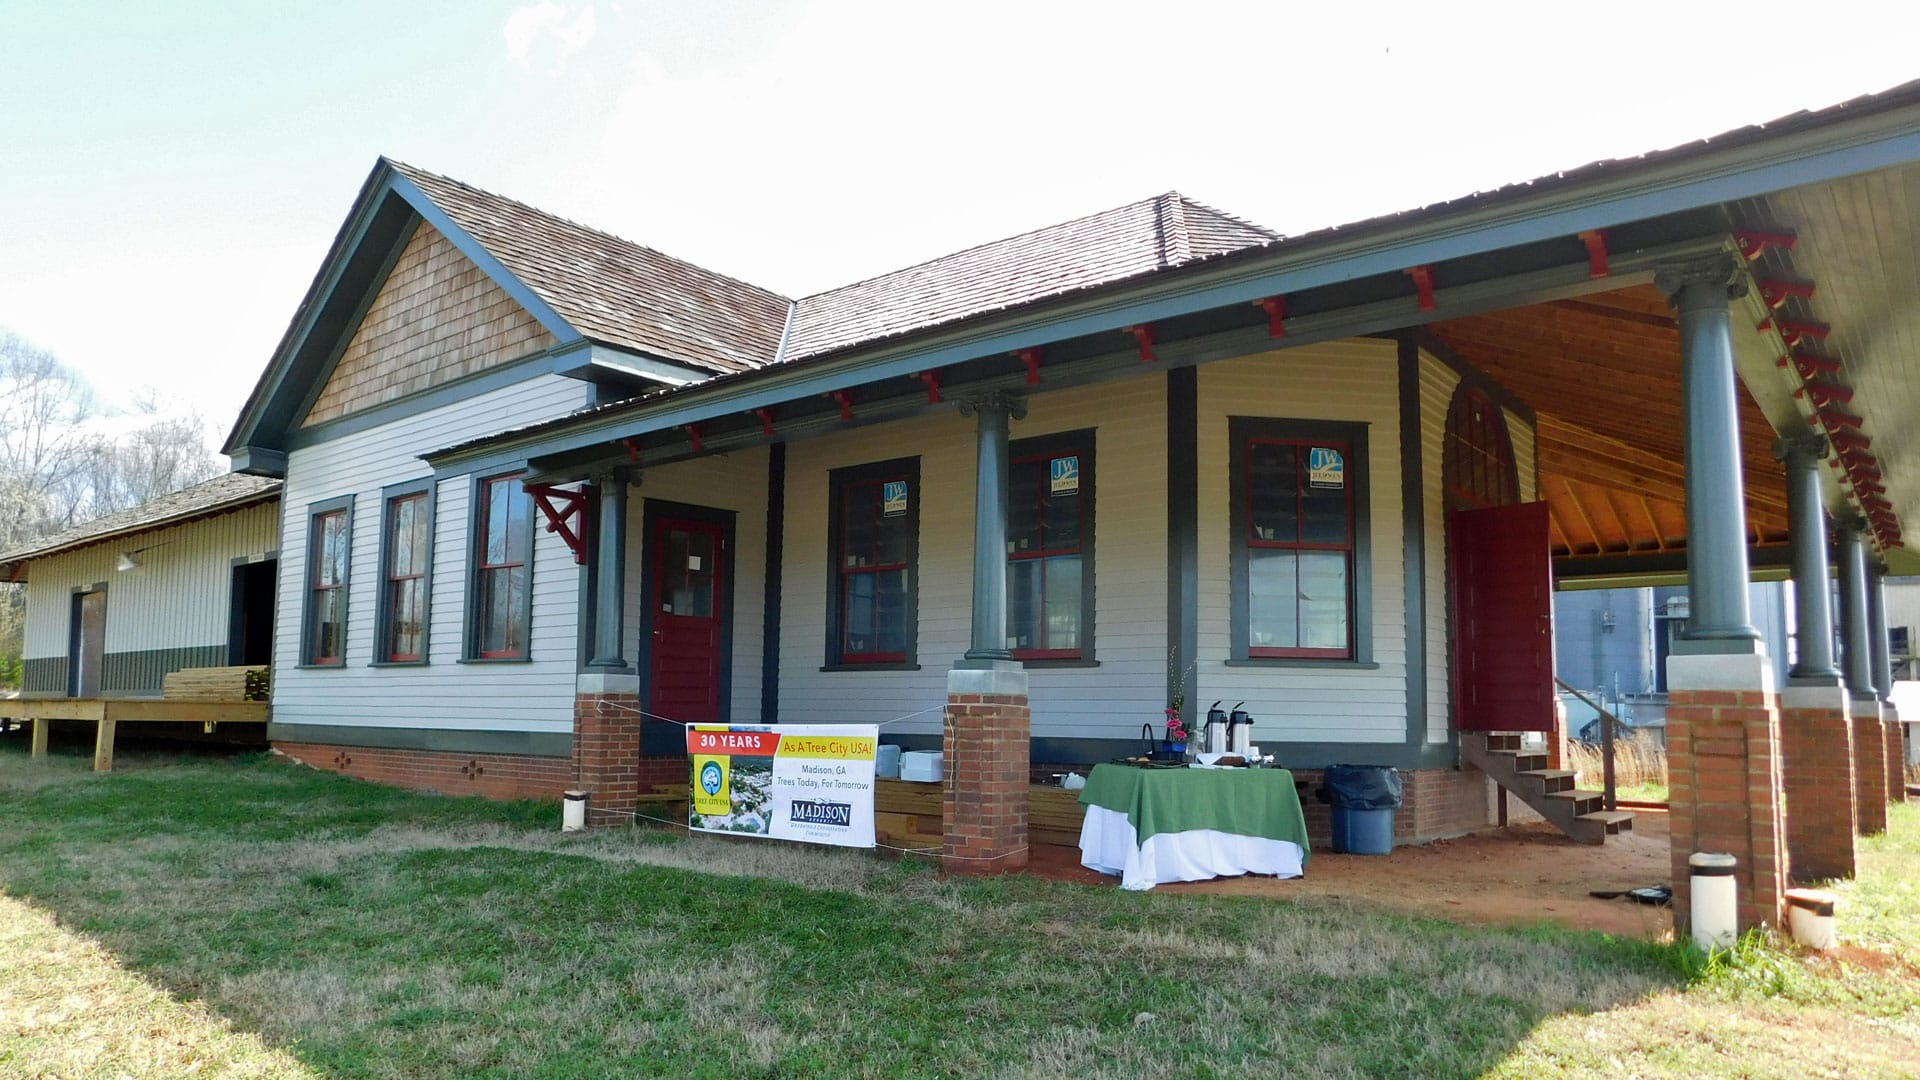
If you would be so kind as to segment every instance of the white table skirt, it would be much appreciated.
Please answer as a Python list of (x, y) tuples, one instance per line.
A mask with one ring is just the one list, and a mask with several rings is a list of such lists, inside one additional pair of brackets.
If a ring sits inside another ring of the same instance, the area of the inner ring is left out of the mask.
[(1120, 876), (1123, 889), (1147, 890), (1162, 882), (1193, 881), (1253, 873), (1288, 878), (1302, 877), (1302, 854), (1299, 846), (1291, 842), (1204, 829), (1154, 835), (1143, 845), (1136, 841), (1136, 831), (1125, 813), (1098, 806), (1086, 806), (1080, 841), (1083, 865), (1104, 874)]

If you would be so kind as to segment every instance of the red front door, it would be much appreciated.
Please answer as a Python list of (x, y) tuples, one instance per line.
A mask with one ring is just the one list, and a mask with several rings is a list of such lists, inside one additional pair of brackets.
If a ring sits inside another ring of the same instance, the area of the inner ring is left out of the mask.
[(1545, 501), (1451, 513), (1448, 525), (1452, 576), (1454, 664), (1454, 712), (1456, 728), (1463, 731), (1551, 731), (1555, 713), (1552, 623), (1552, 585), (1548, 509)]
[(719, 524), (670, 518), (656, 519), (650, 544), (654, 593), (651, 640), (650, 711), (684, 724), (721, 722), (720, 707), (724, 626), (722, 564), (724, 530)]

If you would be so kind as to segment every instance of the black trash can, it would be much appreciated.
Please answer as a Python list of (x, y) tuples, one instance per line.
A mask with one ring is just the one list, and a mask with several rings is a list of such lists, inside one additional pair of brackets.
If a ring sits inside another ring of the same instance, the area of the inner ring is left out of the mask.
[(1332, 806), (1332, 849), (1339, 854), (1386, 855), (1392, 851), (1395, 811), (1402, 802), (1403, 788), (1397, 770), (1391, 767), (1358, 765), (1330, 765), (1325, 771), (1325, 793)]

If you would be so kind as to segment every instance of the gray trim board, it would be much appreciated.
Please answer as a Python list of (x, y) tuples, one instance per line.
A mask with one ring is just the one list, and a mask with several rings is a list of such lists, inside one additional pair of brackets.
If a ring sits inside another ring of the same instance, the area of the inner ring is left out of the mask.
[(777, 723), (779, 712), (779, 685), (781, 606), (785, 518), (786, 443), (780, 442), (769, 446), (768, 463), (768, 502), (766, 522), (766, 555), (761, 694), (761, 716), (764, 723)]
[(1419, 745), (1426, 741), (1427, 715), (1426, 672), (1426, 545), (1424, 507), (1423, 433), (1420, 388), (1420, 345), (1410, 337), (1403, 337), (1398, 343), (1398, 377), (1402, 502), (1403, 556), (1405, 568), (1405, 608), (1407, 723), (1407, 743)]
[[(289, 431), (284, 440), (289, 451), (303, 449), (414, 417), (424, 412), (469, 400), (551, 373), (561, 358), (582, 349), (577, 345), (545, 349), (497, 366), (476, 372), (339, 417)], [(285, 469), (285, 457), (282, 453), (280, 460), (281, 470)]]
[(1196, 679), (1193, 673), (1197, 651), (1198, 625), (1198, 429), (1197, 370), (1189, 366), (1167, 372), (1167, 505), (1168, 509), (1167, 632), (1171, 652), (1177, 657), (1180, 671), (1170, 670), (1165, 700), (1172, 702), (1176, 678), (1185, 675), (1181, 715), (1190, 727), (1196, 714), (1192, 695)]
[[(642, 552), (640, 614), (637, 673), (640, 699), (648, 709), (652, 707), (652, 651), (654, 614), (659, 610), (657, 560), (662, 550), (653, 540), (660, 520), (683, 520), (718, 526), (722, 530), (720, 559), (721, 589), (719, 604), (722, 625), (718, 679), (718, 722), (732, 723), (732, 684), (735, 614), (737, 515), (735, 511), (651, 498), (642, 499)], [(644, 756), (683, 754), (686, 746), (680, 725), (643, 717), (640, 752)]]
[(517, 755), (563, 758), (571, 757), (573, 737), (570, 733), (487, 731), (307, 724), (270, 722), (266, 727), (269, 741), (295, 742), (352, 747)]

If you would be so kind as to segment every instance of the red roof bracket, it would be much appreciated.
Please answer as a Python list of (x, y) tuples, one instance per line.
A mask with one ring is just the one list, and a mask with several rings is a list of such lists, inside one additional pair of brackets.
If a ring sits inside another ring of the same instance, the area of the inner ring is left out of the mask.
[(1802, 379), (1812, 379), (1819, 375), (1836, 375), (1840, 370), (1839, 361), (1796, 350), (1791, 353), (1791, 360), (1796, 370)]
[(843, 421), (853, 421), (854, 415), (851, 390), (830, 391), (823, 396), (835, 401), (840, 407), (840, 416)]
[(526, 485), (525, 491), (531, 496), (547, 521), (547, 531), (558, 534), (574, 554), (576, 563), (582, 565), (586, 564), (585, 536), (587, 511), (587, 492), (579, 489), (562, 489), (549, 484)]
[(1812, 283), (1793, 282), (1770, 279), (1763, 279), (1757, 282), (1763, 301), (1772, 309), (1778, 309), (1790, 298), (1808, 299), (1814, 295), (1815, 287)]
[(1284, 295), (1276, 295), (1255, 301), (1255, 305), (1261, 308), (1266, 312), (1269, 322), (1269, 337), (1278, 338), (1286, 336), (1284, 321), (1286, 317), (1286, 305)]
[(1040, 384), (1041, 380), (1039, 372), (1042, 356), (1042, 350), (1035, 348), (1021, 349), (1015, 354), (1022, 362), (1027, 370), (1026, 384), (1030, 386), (1036, 386)]
[(942, 402), (941, 388), (943, 383), (941, 370), (936, 369), (915, 373), (915, 377), (924, 383), (928, 392), (928, 399), (930, 404), (938, 404)]
[(1871, 437), (1858, 432), (1839, 430), (1830, 433), (1829, 437), (1830, 441), (1844, 461), (1847, 455), (1863, 453), (1871, 447)]
[(1429, 264), (1411, 268), (1406, 271), (1412, 278), (1418, 290), (1418, 305), (1420, 310), (1430, 311), (1435, 309), (1433, 270)]
[(690, 423), (683, 426), (684, 430), (688, 433), (693, 451), (697, 454), (703, 452), (703, 425), (699, 423)]
[(1142, 324), (1126, 327), (1126, 331), (1134, 336), (1138, 344), (1141, 362), (1145, 363), (1154, 362), (1157, 358), (1154, 352), (1155, 332), (1152, 324)]
[(1862, 417), (1836, 409), (1823, 408), (1817, 414), (1826, 424), (1831, 429), (1837, 430), (1842, 428), (1859, 429), (1863, 427), (1864, 422)]
[(1831, 327), (1823, 323), (1774, 317), (1769, 317), (1758, 324), (1757, 329), (1764, 331), (1777, 329), (1783, 339), (1789, 347), (1798, 347), (1806, 337), (1823, 340), (1829, 336)]
[(1734, 236), (1741, 253), (1750, 261), (1757, 259), (1770, 248), (1779, 248), (1783, 250), (1793, 250), (1797, 245), (1797, 236), (1789, 232), (1766, 232), (1746, 230), (1736, 230)]
[(1590, 277), (1596, 279), (1607, 277), (1609, 273), (1606, 230), (1598, 229), (1583, 230), (1578, 235), (1586, 247), (1589, 261)]
[(638, 464), (640, 457), (640, 450), (638, 440), (630, 437), (623, 440), (623, 445), (628, 449), (629, 462), (632, 464)]
[(775, 436), (774, 419), (774, 411), (769, 407), (762, 407), (752, 410), (753, 414), (760, 420), (764, 437), (771, 439)]
[(1814, 402), (1816, 406), (1823, 408), (1834, 402), (1848, 403), (1854, 399), (1855, 391), (1850, 386), (1825, 380), (1811, 379), (1805, 381), (1802, 387), (1794, 392), (1796, 397), (1805, 396)]

